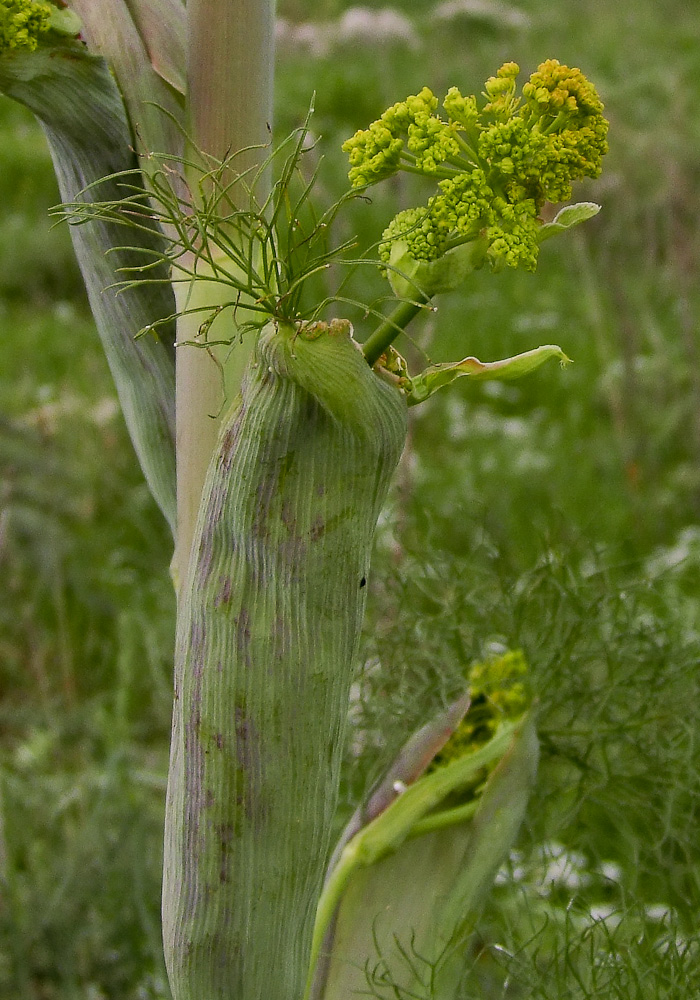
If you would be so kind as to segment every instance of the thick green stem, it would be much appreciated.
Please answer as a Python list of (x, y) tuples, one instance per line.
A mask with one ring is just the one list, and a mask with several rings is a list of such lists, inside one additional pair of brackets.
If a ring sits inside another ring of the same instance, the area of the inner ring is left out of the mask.
[(424, 307), (429, 300), (423, 297), (421, 301), (411, 302), (407, 301), (401, 302), (386, 320), (379, 325), (367, 339), (363, 346), (363, 352), (369, 365), (373, 366), (379, 358), (408, 324)]
[[(188, 56), (187, 85), (190, 133), (196, 146), (221, 160), (247, 147), (269, 143), (273, 104), (274, 36), (275, 3), (268, 0), (187, 0)], [(235, 162), (238, 170), (240, 161), (248, 166), (260, 162), (259, 151), (251, 151), (250, 155)]]
[[(188, 62), (187, 75), (188, 129), (197, 149), (220, 160), (246, 149), (233, 162), (239, 172), (263, 160), (267, 151), (256, 148), (269, 143), (273, 98), (274, 0), (189, 0), (187, 7)], [(227, 403), (234, 399), (240, 386), (240, 378), (252, 345), (243, 343), (230, 352), (224, 348), (208, 352), (195, 347), (179, 346), (176, 359), (177, 400), (176, 405), (177, 445), (178, 538), (174, 568), (176, 581), (184, 577), (201, 492), (225, 407), (222, 386), (222, 365), (225, 370)], [(178, 325), (178, 343), (195, 340), (205, 315), (182, 317)], [(215, 323), (211, 339), (236, 339), (231, 311)], [(187, 292), (197, 300), (219, 304), (208, 281), (198, 290), (196, 281)], [(200, 177), (189, 176), (195, 198)]]

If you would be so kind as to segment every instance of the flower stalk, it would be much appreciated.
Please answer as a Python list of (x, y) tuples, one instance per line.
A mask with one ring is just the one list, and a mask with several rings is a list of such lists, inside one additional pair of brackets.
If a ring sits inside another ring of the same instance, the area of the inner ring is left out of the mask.
[(419, 293), (417, 293), (423, 301), (403, 301), (393, 311), (387, 319), (380, 323), (365, 341), (363, 345), (363, 352), (369, 365), (373, 366), (388, 349), (396, 338), (425, 307), (429, 300)]

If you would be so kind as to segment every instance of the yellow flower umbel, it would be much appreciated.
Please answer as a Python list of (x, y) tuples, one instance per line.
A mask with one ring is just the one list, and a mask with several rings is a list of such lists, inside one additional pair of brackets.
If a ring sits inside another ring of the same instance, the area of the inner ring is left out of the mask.
[(51, 27), (50, 22), (53, 6), (42, 0), (0, 0), (0, 52), (7, 50), (22, 50), (31, 51), (36, 50), (40, 36), (46, 33)]
[(35, 52), (41, 43), (48, 41), (53, 45), (61, 36), (72, 39), (80, 33), (81, 23), (75, 12), (67, 8), (57, 6), (48, 0), (0, 0), (0, 55)]
[(439, 259), (451, 248), (485, 238), (485, 255), (495, 269), (521, 266), (534, 271), (537, 261), (541, 223), (539, 214), (545, 202), (558, 203), (570, 199), (573, 181), (600, 175), (602, 157), (607, 151), (607, 122), (602, 113), (603, 106), (593, 85), (577, 70), (550, 59), (540, 65), (517, 95), (518, 65), (506, 62), (485, 84), (486, 103), (480, 108), (475, 96), (464, 97), (455, 86), (449, 90), (443, 103), (447, 121), (437, 114), (438, 100), (426, 86), (420, 93), (392, 106), (365, 130), (360, 130), (343, 144), (351, 164), (349, 178), (353, 187), (365, 187), (402, 170), (436, 178), (438, 190), (427, 206), (400, 212), (384, 232), (379, 256), (389, 264), (393, 244), (401, 240), (414, 260), (430, 262)]

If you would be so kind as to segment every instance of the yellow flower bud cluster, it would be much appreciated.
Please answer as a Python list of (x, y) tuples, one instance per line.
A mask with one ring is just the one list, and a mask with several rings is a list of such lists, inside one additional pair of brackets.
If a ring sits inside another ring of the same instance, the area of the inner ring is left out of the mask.
[(489, 742), (503, 723), (516, 721), (529, 707), (530, 699), (524, 679), (528, 669), (522, 650), (512, 650), (502, 655), (474, 664), (468, 674), (471, 704), (465, 718), (430, 765), (432, 770), (474, 752)]
[(401, 239), (415, 260), (434, 261), (453, 247), (485, 236), (488, 243), (487, 257), (494, 268), (523, 266), (534, 271), (538, 254), (539, 213), (545, 202), (557, 203), (571, 198), (572, 183), (585, 177), (598, 177), (607, 147), (607, 124), (596, 89), (579, 71), (551, 59), (541, 64), (523, 87), (521, 97), (517, 92), (518, 65), (508, 61), (485, 84), (486, 103), (480, 109), (476, 96), (463, 96), (456, 87), (450, 88), (443, 103), (447, 121), (437, 114), (438, 99), (427, 87), (390, 108), (366, 130), (360, 130), (342, 145), (350, 160), (349, 178), (353, 187), (365, 187), (403, 170), (431, 177), (437, 182), (438, 191), (425, 206), (400, 213), (384, 232), (379, 257), (388, 262), (392, 244)]
[(49, 30), (51, 16), (53, 9), (52, 5), (42, 0), (0, 0), (0, 53), (9, 50), (21, 50), (32, 51), (37, 48), (39, 36)]

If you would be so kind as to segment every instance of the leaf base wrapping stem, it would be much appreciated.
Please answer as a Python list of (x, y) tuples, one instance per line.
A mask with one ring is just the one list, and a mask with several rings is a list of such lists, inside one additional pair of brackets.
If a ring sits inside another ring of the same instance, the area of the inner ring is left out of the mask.
[(166, 959), (174, 1000), (288, 1000), (303, 994), (315, 914), (329, 845), (350, 684), (364, 607), (373, 530), (406, 435), (406, 404), (399, 392), (372, 372), (349, 333), (349, 325), (339, 322), (304, 332), (272, 324), (264, 330), (243, 383), (241, 400), (224, 422), (207, 478), (187, 577), (181, 592), (176, 653), (175, 702), (166, 824), (163, 912)]

